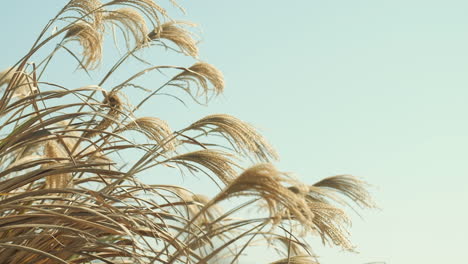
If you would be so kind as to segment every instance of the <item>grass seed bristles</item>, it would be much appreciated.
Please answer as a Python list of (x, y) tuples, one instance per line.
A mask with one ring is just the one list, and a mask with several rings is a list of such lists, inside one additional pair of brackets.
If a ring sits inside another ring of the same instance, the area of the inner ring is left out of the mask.
[(336, 202), (340, 205), (347, 205), (353, 207), (339, 196), (345, 196), (361, 207), (372, 208), (374, 205), (368, 192), (364, 187), (366, 183), (354, 177), (347, 175), (339, 175), (324, 179), (313, 185), (308, 187), (302, 184), (288, 187), (289, 190), (297, 195), (305, 198), (309, 208), (314, 214), (313, 224), (315, 232), (319, 235), (324, 243), (331, 243), (341, 247), (346, 250), (352, 250), (353, 246), (350, 241), (347, 229), (350, 223), (349, 219), (343, 210), (335, 206), (332, 202)]
[[(49, 188), (65, 188), (69, 186), (71, 182), (71, 177), (72, 179), (71, 173), (59, 173), (59, 174), (48, 176), (46, 178), (46, 187)], [(44, 147), (44, 157), (49, 158), (55, 159), (56, 158), (65, 158), (67, 154), (65, 153), (61, 150), (59, 144), (52, 140), (48, 140)], [(49, 166), (45, 165), (43, 166), (46, 168)]]
[(316, 202), (310, 202), (309, 200), (308, 205), (309, 209), (313, 212), (315, 216), (312, 222), (312, 227), (313, 231), (321, 237), (323, 243), (338, 246), (345, 250), (349, 250), (352, 251), (354, 247), (351, 243), (349, 239), (349, 234), (347, 228), (350, 223), (349, 219), (343, 210), (332, 205), (324, 203)]
[[(203, 62), (198, 62), (188, 68), (183, 68), (184, 70), (180, 73), (172, 78), (167, 84), (173, 86), (178, 87), (182, 89), (188, 93), (197, 103), (204, 104), (210, 100), (212, 96), (216, 96), (223, 92), (224, 88), (224, 77), (220, 71), (210, 64)], [(204, 102), (199, 100), (197, 97), (204, 97)], [(196, 86), (195, 89), (192, 86), (192, 84)], [(193, 88), (195, 90), (196, 91), (192, 92)], [(213, 85), (213, 88), (209, 87)]]
[(225, 152), (207, 149), (202, 150), (194, 151), (169, 158), (166, 162), (171, 163), (175, 163), (184, 167), (193, 172), (203, 171), (204, 170), (197, 165), (199, 165), (207, 169), (218, 177), (224, 184), (228, 184), (235, 178), (236, 172), (233, 168), (238, 166), (231, 158), (233, 157)]
[(167, 13), (165, 9), (158, 5), (155, 1), (151, 0), (114, 0), (105, 4), (105, 6), (120, 5), (129, 6), (135, 8), (148, 17), (155, 27), (159, 25), (160, 23), (160, 16), (165, 17), (167, 17)]
[[(141, 15), (141, 14), (134, 9), (130, 8), (123, 8), (111, 11), (110, 11), (105, 15), (103, 19), (104, 21), (120, 27), (125, 35), (126, 36), (130, 33), (135, 41), (135, 47), (139, 47), (146, 44), (147, 40), (148, 30), (145, 19)], [(128, 40), (128, 37), (124, 38)], [(121, 23), (122, 27), (119, 26)]]
[(67, 32), (64, 37), (65, 41), (77, 41), (81, 45), (83, 49), (82, 53), (83, 57), (82, 65), (87, 69), (95, 69), (100, 63), (102, 58), (103, 40), (102, 32), (91, 24), (87, 22), (79, 21), (74, 24), (70, 26), (70, 28)]
[(320, 188), (334, 193), (343, 195), (351, 200), (358, 205), (363, 208), (375, 208), (375, 205), (369, 192), (366, 188), (368, 185), (367, 183), (357, 178), (350, 175), (339, 175), (335, 176), (329, 177), (318, 182), (313, 185), (315, 187), (320, 187)]
[[(6, 84), (13, 93), (13, 97), (23, 98), (38, 91), (34, 83), (32, 77), (28, 74), (22, 71), (17, 71), (14, 67), (9, 67), (0, 73), (0, 87)], [(14, 75), (17, 74), (15, 81), (11, 86), (10, 82), (12, 82)]]
[(158, 118), (154, 117), (143, 117), (134, 120), (123, 127), (118, 129), (115, 133), (120, 133), (126, 131), (131, 131), (129, 130), (137, 131), (142, 133), (149, 139), (154, 141), (168, 151), (171, 151), (175, 149), (175, 143), (173, 139), (170, 139), (173, 137), (173, 133), (166, 122)]
[(314, 218), (314, 214), (304, 198), (293, 193), (283, 184), (293, 182), (295, 182), (291, 179), (286, 177), (286, 175), (280, 172), (271, 164), (266, 163), (256, 165), (246, 170), (233, 181), (215, 198), (214, 202), (216, 203), (231, 197), (244, 196), (254, 196), (262, 198), (266, 202), (266, 206), (273, 220), (274, 225), (278, 224), (284, 217), (292, 217), (300, 222), (306, 228), (310, 226)]
[(250, 125), (232, 116), (224, 114), (216, 114), (207, 116), (197, 121), (184, 130), (201, 130), (205, 134), (217, 134), (225, 137), (238, 153), (247, 157), (254, 156), (261, 161), (267, 162), (271, 159), (278, 159), (278, 155), (271, 145)]
[(0, 72), (0, 87), (6, 84), (8, 85), (12, 79), (15, 72), (15, 69), (12, 67), (10, 67)]
[[(173, 78), (171, 84), (182, 88), (186, 90), (189, 94), (192, 94), (189, 89), (190, 83), (194, 83), (198, 88), (194, 96), (196, 97), (201, 96), (205, 96), (208, 101), (208, 92), (211, 90), (209, 84), (210, 82), (213, 87), (214, 95), (218, 95), (223, 92), (224, 86), (224, 78), (221, 72), (216, 68), (210, 64), (203, 62), (198, 62), (193, 65), (182, 72)], [(177, 84), (178, 81), (186, 85)]]
[(150, 40), (160, 40), (164, 39), (168, 40), (172, 42), (179, 47), (180, 52), (193, 57), (198, 57), (198, 49), (196, 40), (192, 37), (193, 33), (183, 27), (184, 26), (189, 26), (193, 27), (195, 24), (179, 21), (171, 21), (163, 24), (158, 28), (155, 29), (147, 35)]
[(96, 28), (100, 28), (102, 21), (102, 14), (101, 10), (98, 10), (102, 7), (102, 3), (98, 0), (71, 0), (67, 5), (65, 9), (65, 11), (73, 11), (77, 12), (81, 17), (82, 15), (82, 19), (89, 19), (91, 18), (93, 26)]

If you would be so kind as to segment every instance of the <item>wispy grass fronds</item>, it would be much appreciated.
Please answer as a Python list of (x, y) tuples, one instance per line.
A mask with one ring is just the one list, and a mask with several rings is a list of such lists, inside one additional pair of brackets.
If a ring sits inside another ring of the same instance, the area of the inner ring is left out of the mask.
[(165, 9), (152, 0), (114, 0), (105, 4), (105, 6), (116, 6), (114, 5), (126, 6), (134, 8), (149, 18), (155, 27), (160, 24), (161, 18), (167, 17), (167, 13)]
[(19, 98), (23, 98), (33, 93), (37, 92), (37, 88), (31, 75), (26, 73), (23, 71), (18, 71), (16, 68), (10, 67), (0, 73), (0, 87), (4, 85), (8, 85), (8, 92), (12, 92), (12, 97)]
[(193, 37), (193, 33), (183, 27), (186, 26), (194, 27), (196, 25), (191, 23), (179, 21), (171, 21), (163, 24), (158, 28), (155, 29), (147, 35), (150, 40), (168, 40), (172, 42), (179, 47), (180, 52), (193, 57), (198, 57), (198, 50), (197, 43)]
[(257, 160), (266, 162), (271, 160), (269, 159), (278, 159), (278, 155), (271, 145), (249, 124), (238, 119), (238, 118), (225, 114), (216, 114), (207, 116), (190, 125), (184, 130), (197, 130), (201, 131), (206, 135), (211, 134), (220, 135), (228, 140), (236, 152), (247, 157), (255, 156)]
[(94, 28), (98, 28), (101, 27), (103, 14), (100, 9), (102, 7), (102, 3), (98, 0), (71, 0), (66, 6), (64, 11), (74, 11), (78, 13), (82, 18), (88, 21), (91, 20), (91, 23)]
[(303, 198), (292, 193), (284, 184), (295, 182), (284, 174), (280, 172), (271, 164), (266, 163), (256, 165), (246, 170), (241, 174), (216, 197), (215, 202), (221, 201), (231, 197), (244, 196), (254, 196), (259, 197), (266, 202), (266, 207), (269, 211), (275, 225), (279, 223), (283, 218), (292, 217), (300, 222), (304, 226), (308, 227), (315, 217), (314, 213)]
[(83, 49), (82, 53), (83, 57), (82, 65), (87, 69), (95, 69), (99, 64), (102, 58), (103, 40), (102, 32), (93, 25), (87, 22), (78, 21), (70, 27), (64, 37), (65, 41), (77, 41), (81, 45)]
[(332, 193), (337, 194), (343, 195), (348, 198), (356, 204), (364, 208), (371, 208), (376, 207), (369, 192), (366, 188), (368, 185), (367, 183), (357, 178), (350, 175), (338, 175), (336, 176), (328, 177), (314, 184), (313, 186), (322, 188)]
[[(212, 91), (214, 95), (218, 95), (223, 92), (224, 86), (224, 77), (220, 71), (210, 64), (203, 62), (198, 62), (193, 65), (182, 72), (173, 78), (170, 84), (175, 86), (180, 87), (185, 90), (190, 94), (193, 95), (194, 99), (201, 96), (205, 97), (206, 103), (209, 99), (209, 92)], [(196, 90), (194, 94), (190, 91), (193, 89), (192, 84), (196, 85)], [(212, 89), (209, 84), (210, 84), (214, 87)]]
[(12, 79), (15, 72), (15, 70), (11, 67), (10, 67), (0, 72), (0, 87), (6, 84), (9, 84)]
[[(71, 184), (72, 177), (71, 173), (57, 173), (57, 174), (46, 177), (46, 188), (68, 188)], [(64, 153), (56, 141), (48, 140), (44, 147), (44, 157), (56, 160), (51, 164), (61, 162), (66, 157), (66, 153)], [(44, 169), (50, 167), (50, 165), (43, 165)]]
[[(288, 187), (288, 189), (297, 195), (304, 198), (307, 202), (309, 207), (313, 212), (315, 216), (312, 222), (314, 231), (320, 236), (323, 242), (339, 246), (347, 250), (351, 250), (354, 248), (349, 239), (348, 227), (350, 224), (350, 220), (344, 211), (336, 205), (347, 205), (352, 208), (355, 204), (363, 208), (371, 208), (375, 206), (368, 192), (364, 187), (366, 183), (350, 175), (339, 175), (327, 178), (311, 186), (306, 186), (302, 184)], [(342, 197), (350, 199), (353, 203), (351, 204)]]
[(104, 17), (104, 21), (109, 23), (114, 26), (120, 28), (124, 35), (128, 46), (129, 44), (130, 34), (134, 40), (134, 47), (140, 47), (146, 44), (148, 39), (147, 37), (148, 33), (148, 29), (144, 17), (138, 12), (134, 9), (130, 8), (122, 8), (120, 9), (114, 10), (107, 13)]
[(175, 149), (175, 141), (173, 138), (173, 132), (165, 121), (155, 117), (141, 117), (143, 118), (138, 118), (132, 121), (116, 131), (118, 133), (126, 131), (137, 131), (142, 133), (149, 139), (153, 140), (157, 144), (167, 151), (171, 151)]
[(175, 163), (184, 167), (188, 169), (193, 172), (202, 172), (206, 169), (210, 172), (217, 176), (223, 183), (228, 184), (235, 178), (236, 172), (234, 169), (237, 165), (232, 159), (231, 155), (220, 151), (212, 150), (208, 149), (200, 150), (179, 155), (169, 158), (166, 162), (171, 163)]

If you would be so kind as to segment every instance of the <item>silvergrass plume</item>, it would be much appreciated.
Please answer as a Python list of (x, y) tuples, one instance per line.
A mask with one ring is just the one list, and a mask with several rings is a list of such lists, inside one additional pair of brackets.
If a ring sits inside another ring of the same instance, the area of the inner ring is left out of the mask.
[(235, 178), (236, 172), (234, 168), (238, 166), (232, 159), (232, 155), (221, 151), (212, 150), (208, 149), (203, 149), (175, 156), (167, 160), (167, 162), (182, 165), (186, 168), (194, 172), (207, 170), (212, 173), (220, 179), (224, 184), (228, 184)]
[[(198, 97), (205, 97), (205, 102), (208, 102), (210, 98), (209, 92), (213, 92), (213, 95), (218, 95), (223, 92), (224, 88), (224, 78), (221, 72), (213, 66), (205, 62), (198, 62), (193, 65), (174, 77), (169, 84), (184, 89), (187, 93), (191, 94), (194, 99)], [(193, 88), (191, 84), (193, 84), (196, 86), (195, 93), (192, 92)], [(212, 87), (211, 89), (210, 84)]]
[(130, 122), (121, 128), (120, 128), (115, 132), (119, 133), (127, 131), (137, 131), (145, 135), (148, 139), (153, 140), (157, 144), (161, 146), (164, 150), (170, 151), (175, 149), (175, 141), (170, 137), (173, 137), (173, 132), (165, 121), (155, 117), (142, 117), (134, 120)]
[[(50, 140), (44, 145), (44, 157), (49, 158), (55, 160), (48, 165), (43, 165), (44, 168), (50, 169), (54, 167), (53, 165), (62, 161), (64, 161), (59, 158), (66, 158), (66, 153), (63, 153), (57, 142)], [(70, 185), (72, 176), (71, 173), (58, 173), (53, 175), (46, 177), (46, 188), (65, 188)]]
[(98, 29), (101, 25), (102, 21), (102, 13), (100, 9), (102, 5), (102, 3), (98, 0), (71, 0), (66, 6), (65, 10), (69, 12), (69, 11), (73, 11), (77, 12), (80, 16), (87, 20), (91, 20), (91, 24)]
[(102, 32), (91, 24), (87, 22), (79, 21), (74, 24), (70, 26), (70, 28), (65, 35), (64, 39), (67, 41), (77, 41), (81, 45), (83, 49), (82, 53), (83, 57), (82, 65), (87, 69), (95, 69), (100, 63), (102, 58), (103, 40)]
[(193, 57), (198, 57), (198, 50), (197, 43), (193, 37), (193, 33), (183, 27), (186, 26), (194, 27), (196, 25), (188, 22), (176, 21), (170, 21), (172, 22), (167, 22), (161, 25), (148, 34), (148, 38), (151, 40), (162, 40), (166, 39), (172, 42), (177, 46), (178, 46), (181, 52)]
[(126, 36), (127, 44), (128, 46), (128, 34), (132, 36), (135, 42), (134, 47), (140, 47), (146, 44), (148, 40), (147, 36), (148, 30), (145, 19), (139, 12), (134, 9), (130, 8), (122, 8), (112, 11), (108, 11), (103, 18), (104, 21), (111, 24), (111, 25), (121, 29)]
[[(8, 85), (8, 86), (13, 93), (13, 97), (23, 98), (37, 91), (37, 87), (35, 85), (31, 75), (12, 67), (9, 67), (0, 73), (0, 87), (4, 85)], [(15, 83), (11, 85), (10, 84), (15, 79)], [(14, 78), (15, 76), (16, 74), (16, 78)]]
[(246, 170), (227, 186), (216, 198), (215, 202), (219, 202), (231, 197), (242, 196), (258, 196), (266, 202), (266, 206), (274, 223), (277, 224), (285, 217), (292, 217), (298, 220), (303, 225), (307, 227), (313, 221), (314, 213), (309, 207), (305, 199), (292, 193), (284, 184), (294, 181), (276, 169), (272, 164), (265, 163), (256, 165)]
[(201, 131), (205, 134), (217, 134), (225, 137), (238, 153), (247, 157), (254, 156), (257, 160), (267, 162), (271, 159), (278, 159), (278, 155), (271, 145), (250, 125), (248, 123), (244, 122), (233, 116), (225, 114), (216, 114), (207, 116), (190, 125), (186, 130), (196, 130)]

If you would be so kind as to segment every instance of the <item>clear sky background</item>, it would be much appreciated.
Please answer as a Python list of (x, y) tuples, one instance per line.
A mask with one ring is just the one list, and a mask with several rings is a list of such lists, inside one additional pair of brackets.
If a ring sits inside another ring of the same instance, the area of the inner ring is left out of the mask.
[[(206, 0), (186, 1), (179, 2), (187, 9), (187, 15), (177, 17), (198, 23), (202, 31), (201, 58), (217, 66), (224, 72), (227, 85), (225, 94), (213, 101), (209, 108), (193, 105), (188, 108), (163, 103), (152, 105), (148, 111), (165, 116), (173, 127), (185, 125), (208, 113), (230, 113), (257, 126), (281, 154), (281, 160), (276, 166), (285, 171), (292, 171), (305, 182), (312, 183), (324, 177), (339, 174), (352, 174), (362, 177), (374, 186), (372, 192), (381, 210), (362, 212), (363, 219), (353, 214), (352, 240), (361, 254), (345, 253), (333, 248), (316, 247), (315, 252), (321, 256), (323, 264), (343, 263), (354, 264), (381, 261), (388, 263), (417, 263), (434, 264), (466, 261), (468, 182), (468, 103), (468, 2), (459, 0), (294, 0), (290, 1), (266, 0)], [(2, 34), (0, 67), (4, 68), (15, 62), (27, 49), (41, 28), (65, 1), (2, 1)], [(54, 75), (64, 74), (58, 70)]]

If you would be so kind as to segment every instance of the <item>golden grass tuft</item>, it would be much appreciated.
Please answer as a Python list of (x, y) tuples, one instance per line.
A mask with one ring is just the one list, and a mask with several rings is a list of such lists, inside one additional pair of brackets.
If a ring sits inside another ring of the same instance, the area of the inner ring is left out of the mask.
[(102, 3), (98, 0), (72, 0), (66, 5), (65, 10), (68, 11), (75, 11), (85, 19), (89, 20), (90, 19), (93, 26), (94, 27), (98, 28), (101, 26), (102, 20), (102, 13), (100, 9), (102, 7)]
[[(63, 152), (61, 148), (58, 143), (52, 140), (48, 140), (44, 147), (44, 157), (46, 158), (55, 159), (55, 162), (53, 162), (48, 165), (43, 165), (44, 168), (53, 168), (53, 164), (59, 163), (65, 161), (63, 159), (67, 157), (67, 154)], [(46, 188), (68, 188), (71, 184), (72, 177), (71, 173), (58, 173), (46, 177)]]
[(121, 29), (124, 34), (128, 46), (129, 35), (131, 35), (135, 41), (134, 47), (140, 47), (146, 44), (148, 39), (147, 38), (148, 30), (145, 19), (139, 12), (134, 9), (130, 8), (122, 8), (117, 10), (109, 11), (103, 18), (103, 20), (108, 23)]
[(198, 50), (197, 43), (193, 37), (193, 33), (183, 27), (184, 26), (188, 26), (193, 27), (196, 25), (191, 23), (179, 21), (171, 21), (163, 24), (158, 28), (155, 29), (147, 35), (150, 40), (159, 40), (164, 39), (168, 40), (172, 42), (179, 47), (180, 51), (185, 54), (194, 57), (198, 57)]
[(119, 5), (128, 6), (136, 9), (140, 12), (148, 16), (150, 20), (159, 25), (160, 23), (161, 16), (163, 17), (167, 17), (167, 13), (166, 10), (156, 3), (155, 1), (151, 0), (114, 0), (105, 4), (105, 6), (110, 6)]
[(160, 146), (167, 151), (171, 151), (175, 150), (175, 142), (172, 138), (173, 136), (173, 132), (165, 121), (155, 117), (141, 117), (143, 118), (138, 118), (132, 121), (116, 131), (118, 133), (129, 131), (137, 131), (143, 133), (147, 138), (152, 140)]
[(12, 67), (10, 67), (0, 72), (0, 87), (6, 84), (7, 86), (10, 83), (14, 75), (15, 71)]
[(357, 178), (350, 175), (337, 175), (330, 177), (326, 178), (318, 182), (313, 185), (314, 187), (318, 187), (325, 190), (329, 192), (332, 197), (334, 193), (335, 194), (340, 194), (352, 200), (356, 204), (364, 208), (372, 208), (376, 207), (376, 206), (370, 194), (366, 188), (368, 185), (367, 183)]
[(265, 163), (256, 165), (246, 170), (233, 181), (216, 197), (215, 202), (219, 202), (231, 197), (242, 196), (256, 196), (261, 198), (266, 202), (266, 206), (275, 225), (279, 223), (284, 218), (294, 218), (307, 228), (313, 220), (315, 215), (303, 197), (294, 194), (284, 185), (288, 183), (294, 183), (295, 181), (280, 172), (271, 164)]
[(103, 37), (101, 31), (91, 24), (87, 22), (79, 21), (72, 25), (71, 25), (64, 38), (67, 41), (77, 41), (82, 46), (83, 50), (82, 54), (83, 56), (83, 60), (82, 65), (87, 69), (94, 69), (100, 64), (102, 57), (103, 41)]
[[(209, 99), (209, 92), (212, 91), (214, 95), (218, 95), (223, 92), (224, 88), (224, 77), (220, 71), (210, 64), (203, 62), (198, 62), (193, 65), (182, 72), (173, 78), (170, 84), (181, 88), (187, 91), (187, 93), (191, 94), (194, 99), (200, 96), (204, 96), (206, 103)], [(197, 89), (193, 95), (191, 91), (191, 83), (195, 84)], [(212, 88), (208, 85), (210, 84), (214, 87)]]
[(23, 98), (34, 93), (38, 90), (33, 80), (31, 75), (12, 67), (9, 67), (0, 73), (0, 87), (4, 85), (8, 85), (9, 91), (12, 91), (12, 97)]
[(236, 172), (233, 168), (238, 166), (232, 159), (232, 155), (221, 151), (206, 149), (186, 153), (172, 157), (167, 160), (168, 163), (174, 163), (180, 165), (188, 169), (193, 172), (202, 172), (206, 169), (218, 177), (224, 184), (228, 184), (235, 178)]
[(238, 118), (225, 114), (216, 114), (207, 116), (197, 121), (184, 130), (197, 130), (201, 131), (205, 134), (216, 134), (225, 137), (236, 151), (238, 153), (248, 157), (254, 156), (261, 161), (267, 162), (271, 159), (278, 159), (278, 155), (271, 145), (249, 124), (238, 119)]

